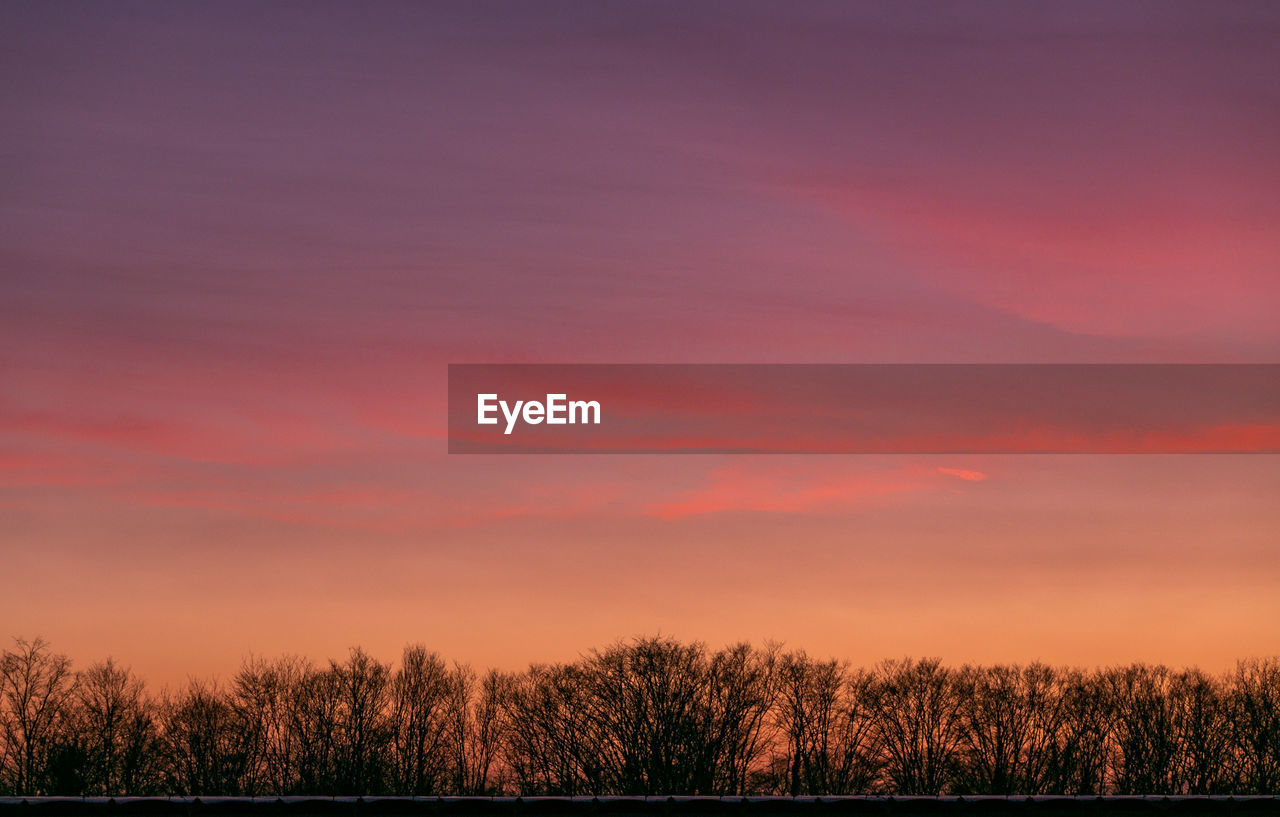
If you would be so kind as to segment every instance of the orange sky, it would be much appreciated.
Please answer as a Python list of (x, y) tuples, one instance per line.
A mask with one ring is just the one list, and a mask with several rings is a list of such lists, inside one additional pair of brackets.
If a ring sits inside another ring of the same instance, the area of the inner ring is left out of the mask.
[(1039, 659), (1083, 665), (1140, 659), (1218, 668), (1280, 645), (1280, 458), (1272, 456), (448, 456), (444, 449), (446, 364), (456, 362), (1273, 362), (1280, 360), (1278, 93), (1280, 16), (1273, 4), (1167, 5), (1159, 15), (1105, 3), (1056, 9), (993, 5), (936, 15), (905, 9), (745, 4), (731, 17), (711, 6), (351, 7), (320, 15), (298, 6), (17, 7), (0, 35), (0, 100), (8, 129), (0, 176), (0, 636), (43, 636), (83, 664), (112, 654), (158, 685), (233, 671), (244, 654), (296, 652), (321, 660), (359, 643), (388, 659), (418, 640), (452, 658), (501, 667), (565, 658), (618, 637), (658, 632), (715, 643), (772, 638), (860, 662), (927, 653), (953, 662)]

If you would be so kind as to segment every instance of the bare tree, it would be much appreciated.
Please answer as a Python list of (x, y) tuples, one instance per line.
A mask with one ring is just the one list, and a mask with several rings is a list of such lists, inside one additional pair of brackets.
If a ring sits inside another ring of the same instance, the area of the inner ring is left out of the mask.
[(338, 729), (337, 781), (339, 794), (377, 793), (380, 789), (380, 775), (390, 732), (386, 709), (390, 698), (390, 668), (358, 648), (353, 648), (345, 663), (331, 662), (330, 671), (335, 678), (338, 697), (337, 719)]
[(1040, 794), (1047, 789), (1049, 772), (1062, 727), (1063, 711), (1061, 673), (1040, 663), (1027, 666), (966, 667), (959, 680), (964, 728), (964, 755), (958, 775), (958, 787), (965, 792), (989, 794)]
[(710, 720), (708, 757), (712, 766), (709, 782), (713, 793), (723, 795), (745, 794), (750, 780), (772, 745), (770, 714), (777, 698), (777, 668), (779, 648), (772, 644), (757, 650), (744, 642), (716, 652), (712, 657), (708, 670)]
[(40, 638), (32, 640), (16, 639), (15, 648), (0, 653), (0, 739), (4, 748), (0, 760), (0, 777), (12, 792), (26, 794), (47, 793), (47, 769), (51, 754), (68, 713), (68, 708), (73, 696), (74, 682), (70, 659), (63, 655), (52, 653), (47, 642)]
[(586, 662), (589, 711), (604, 740), (602, 758), (606, 762), (610, 787), (623, 794), (644, 795), (659, 793), (684, 794), (709, 793), (697, 790), (696, 766), (705, 759), (700, 756), (698, 712), (700, 672), (705, 661), (705, 648), (699, 643), (683, 645), (671, 639), (653, 638), (626, 644), (619, 643), (601, 652), (593, 652)]
[(191, 795), (241, 795), (247, 753), (244, 725), (235, 708), (215, 684), (193, 680), (184, 691), (174, 697), (167, 697), (160, 706), (160, 720), (170, 776), (170, 789), (176, 793)]
[(297, 740), (292, 728), (296, 723), (294, 708), (297, 701), (296, 691), (313, 669), (300, 658), (289, 656), (272, 661), (256, 658), (246, 660), (232, 682), (231, 701), (244, 728), (245, 772), (242, 788), (247, 795), (282, 794), (297, 790)]
[(297, 658), (247, 660), (226, 689), (201, 680), (153, 700), (138, 677), (109, 659), (75, 675), (68, 660), (37, 639), (0, 653), (0, 793), (100, 795), (171, 793), (202, 795), (463, 794), (934, 794), (1275, 793), (1280, 786), (1280, 659), (1244, 661), (1222, 677), (1138, 664), (1091, 672), (1040, 665), (946, 668), (935, 659), (891, 661), (864, 672), (841, 662), (741, 644), (710, 652), (704, 645), (659, 637), (617, 643), (572, 663), (481, 675), (415, 644), (393, 668), (357, 648), (319, 668)]
[(1280, 794), (1280, 658), (1267, 660), (1251, 660), (1239, 662), (1233, 675), (1229, 703), (1232, 726), (1233, 749), (1239, 754), (1241, 764), (1240, 774), (1244, 792), (1260, 794)]
[(158, 736), (154, 707), (146, 696), (143, 682), (129, 670), (118, 666), (110, 658), (81, 672), (76, 689), (76, 727), (84, 755), (84, 792), (98, 795), (147, 793), (154, 785), (156, 752)]
[(1054, 746), (1046, 774), (1045, 793), (1096, 795), (1104, 792), (1112, 755), (1111, 751), (1112, 709), (1100, 673), (1069, 670), (1061, 674), (1061, 716), (1059, 737)]
[(452, 682), (442, 658), (420, 645), (405, 647), (400, 667), (392, 678), (390, 726), (390, 771), (392, 787), (398, 794), (423, 795), (440, 793), (446, 785), (448, 774)]
[(1238, 769), (1231, 752), (1230, 719), (1222, 682), (1196, 669), (1175, 673), (1169, 686), (1170, 710), (1176, 741), (1176, 752), (1172, 774), (1172, 788), (1175, 793), (1197, 795), (1222, 794), (1233, 790)]
[(503, 684), (504, 692), (500, 698), (504, 721), (508, 725), (504, 756), (517, 781), (517, 793), (568, 796), (605, 794), (611, 790), (606, 784), (606, 767), (617, 765), (616, 757), (605, 757), (612, 750), (602, 736), (591, 709), (586, 672), (576, 665), (533, 665), (525, 672), (511, 677)]
[(506, 677), (491, 670), (481, 681), (467, 665), (456, 665), (452, 674), (450, 715), (452, 724), (452, 742), (455, 754), (453, 790), (455, 794), (473, 796), (486, 795), (495, 793), (493, 776), (503, 740), (504, 725), (500, 702), (505, 689)]
[(833, 660), (817, 662), (802, 651), (782, 656), (779, 667), (779, 690), (775, 711), (786, 778), (770, 786), (772, 790), (790, 794), (846, 794), (867, 793), (874, 790), (880, 766), (872, 715), (868, 708), (867, 693), (872, 681), (871, 676), (863, 672), (851, 673), (847, 664)]
[(1108, 672), (1105, 676), (1106, 688), (1114, 714), (1113, 733), (1117, 753), (1114, 762), (1114, 778), (1112, 784), (1117, 794), (1162, 794), (1174, 792), (1173, 774), (1177, 751), (1177, 740), (1169, 693), (1171, 675), (1166, 667), (1138, 664)]
[(337, 674), (327, 669), (310, 669), (297, 680), (291, 691), (286, 712), (290, 749), (296, 768), (295, 790), (288, 793), (334, 794), (338, 792), (337, 765), (339, 734), (339, 691)]
[(590, 654), (583, 667), (590, 717), (600, 736), (606, 778), (612, 788), (627, 794), (739, 794), (766, 751), (765, 729), (772, 704), (776, 650), (758, 651), (743, 643), (710, 655), (700, 642), (686, 645), (667, 638), (646, 638)]
[(962, 734), (961, 701), (956, 672), (943, 667), (937, 659), (887, 661), (878, 668), (872, 690), (871, 705), (874, 712), (877, 737), (885, 756), (885, 771), (895, 791), (902, 794), (937, 795), (947, 791), (952, 779)]

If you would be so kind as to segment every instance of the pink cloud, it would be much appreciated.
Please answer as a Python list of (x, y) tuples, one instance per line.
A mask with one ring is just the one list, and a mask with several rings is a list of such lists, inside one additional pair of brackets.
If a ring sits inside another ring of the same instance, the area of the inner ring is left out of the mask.
[(913, 469), (898, 469), (881, 473), (832, 474), (829, 469), (784, 467), (778, 468), (760, 467), (746, 463), (726, 466), (712, 471), (706, 485), (682, 493), (666, 501), (652, 504), (647, 508), (650, 515), (667, 520), (675, 520), (691, 516), (731, 511), (755, 511), (786, 513), (830, 511), (889, 496), (922, 490), (928, 486)]
[(940, 467), (936, 470), (942, 474), (956, 477), (966, 481), (976, 482), (988, 479), (987, 474), (980, 471)]
[(977, 302), (1070, 331), (1113, 336), (1161, 335), (1211, 330), (1251, 331), (1274, 340), (1274, 325), (1257, 296), (1273, 286), (1272, 260), (1280, 249), (1272, 224), (1280, 214), (1250, 174), (1235, 168), (1228, 172), (1205, 165), (1175, 171), (1156, 165), (1138, 165), (1116, 178), (1050, 173), (1041, 168), (933, 168), (929, 174), (862, 174), (837, 178), (804, 178), (789, 185), (792, 192), (869, 230), (905, 257), (923, 263), (919, 268), (937, 286)]

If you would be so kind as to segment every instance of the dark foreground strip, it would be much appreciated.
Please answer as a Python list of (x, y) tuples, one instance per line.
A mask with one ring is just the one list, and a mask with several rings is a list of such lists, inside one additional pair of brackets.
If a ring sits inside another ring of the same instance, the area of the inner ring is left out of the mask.
[(277, 817), (864, 817), (1005, 817), (1071, 817), (1163, 815), (1280, 815), (1280, 796), (1196, 797), (1151, 797), (960, 797), (704, 798), (678, 797), (625, 798), (305, 798), (0, 798), (0, 817)]

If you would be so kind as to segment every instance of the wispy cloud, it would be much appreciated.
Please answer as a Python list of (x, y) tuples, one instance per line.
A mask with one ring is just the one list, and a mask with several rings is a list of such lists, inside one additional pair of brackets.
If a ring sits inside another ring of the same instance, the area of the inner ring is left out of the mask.
[(975, 470), (959, 469), (955, 468), (939, 467), (937, 469), (938, 473), (946, 475), (953, 476), (966, 481), (975, 482), (983, 481), (988, 478), (988, 474)]

